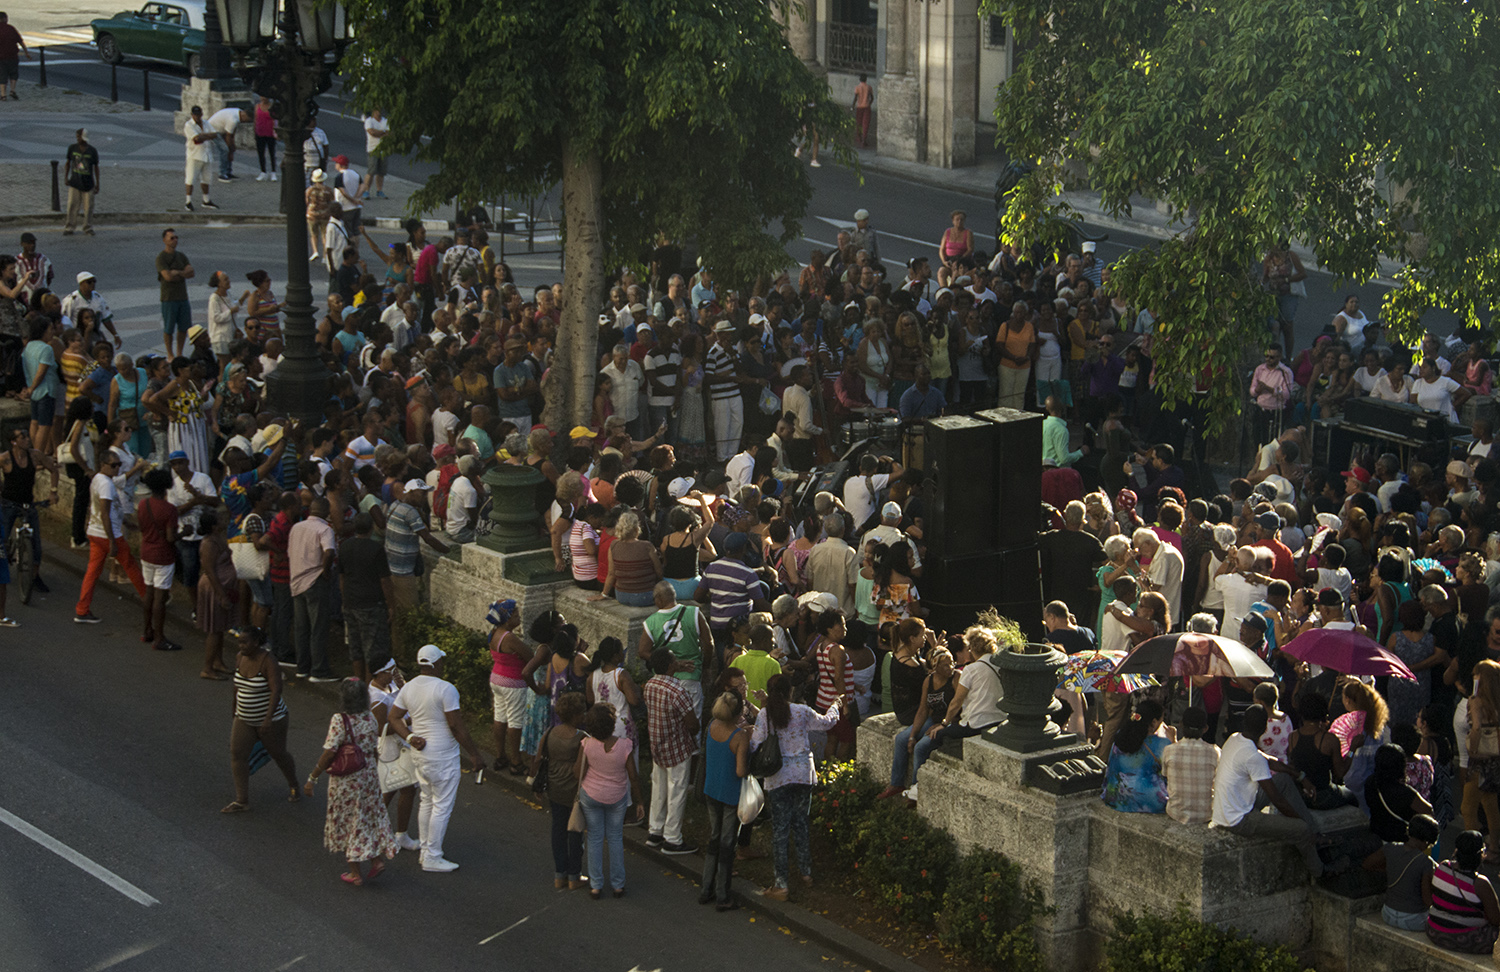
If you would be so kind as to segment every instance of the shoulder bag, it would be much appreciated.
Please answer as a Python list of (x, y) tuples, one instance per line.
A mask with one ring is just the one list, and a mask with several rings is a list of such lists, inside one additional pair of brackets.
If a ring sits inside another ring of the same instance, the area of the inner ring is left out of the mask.
[(1469, 752), (1471, 759), (1485, 759), (1500, 758), (1500, 727), (1495, 724), (1486, 724), (1475, 718), (1476, 714), (1471, 700), (1469, 707), (1469, 713), (1472, 727), (1470, 731)]
[(417, 785), (411, 748), (394, 735), (388, 736), (389, 724), (382, 726), (377, 770), (382, 794)]
[(269, 552), (258, 549), (252, 541), (244, 537), (237, 537), (228, 542), (237, 578), (243, 580), (262, 581), (269, 575)]
[(336, 777), (343, 777), (351, 775), (366, 767), (366, 756), (355, 740), (349, 715), (341, 713), (345, 731), (345, 740), (337, 749), (333, 760), (327, 769), (328, 775)]
[[(779, 772), (784, 764), (778, 735), (773, 724), (768, 721), (769, 734), (752, 755), (750, 762), (750, 775), (757, 777), (769, 777)], [(763, 716), (769, 721), (771, 716), (763, 711)]]

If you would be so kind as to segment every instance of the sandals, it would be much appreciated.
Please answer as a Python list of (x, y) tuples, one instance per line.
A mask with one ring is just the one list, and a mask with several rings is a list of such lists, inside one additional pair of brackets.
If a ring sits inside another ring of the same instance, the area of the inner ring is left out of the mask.
[(340, 874), (340, 878), (343, 882), (353, 886), (360, 886), (364, 883), (362, 877), (346, 871)]
[(249, 805), (235, 800), (220, 810), (221, 814), (229, 814), (246, 812), (250, 809)]
[(292, 786), (289, 791), (288, 802), (291, 803), (299, 803), (301, 799), (300, 787)]
[(372, 865), (369, 871), (365, 876), (364, 881), (373, 880), (383, 873), (387, 866), (383, 860), (376, 859)]
[(228, 680), (229, 676), (221, 672), (216, 671), (212, 672), (199, 672), (200, 679), (216, 681), (223, 681)]

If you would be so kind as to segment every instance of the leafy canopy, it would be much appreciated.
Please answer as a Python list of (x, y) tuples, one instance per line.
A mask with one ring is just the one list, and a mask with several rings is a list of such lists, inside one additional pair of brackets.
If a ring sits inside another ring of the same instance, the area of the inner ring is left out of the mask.
[[(1500, 129), (1500, 37), (1492, 5), (1446, 0), (1291, 0), (1271, 6), (1251, 0), (1211, 0), (1207, 5), (1161, 0), (983, 0), (986, 11), (1004, 16), (1024, 54), (999, 93), (995, 115), (1010, 152), (1041, 165), (1010, 201), (1004, 223), (1009, 238), (1024, 243), (1054, 236), (1058, 218), (1073, 215), (1054, 200), (1067, 160), (1089, 160), (1089, 182), (1110, 214), (1127, 215), (1137, 194), (1166, 202), (1187, 216), (1188, 232), (1167, 243), (1131, 253), (1116, 265), (1114, 287), (1164, 321), (1156, 374), (1170, 397), (1182, 398), (1205, 366), (1229, 374), (1247, 345), (1259, 341), (1275, 306), (1259, 287), (1259, 261), (1280, 239), (1300, 239), (1336, 276), (1363, 281), (1378, 274), (1382, 257), (1406, 262), (1381, 314), (1400, 336), (1412, 338), (1425, 309), (1445, 306), (1473, 325), (1491, 313), (1500, 284), (1500, 169), (1495, 140)], [(1233, 382), (1217, 381), (1213, 393), (1221, 420), (1237, 408)]]
[(785, 244), (800, 235), (798, 222), (812, 194), (805, 170), (792, 158), (788, 142), (807, 119), (826, 136), (847, 130), (846, 116), (790, 50), (775, 14), (785, 4), (695, 0), (348, 0), (359, 40), (346, 61), (360, 108), (382, 107), (391, 122), (384, 150), (435, 162), (441, 168), (413, 198), (414, 210), (435, 210), (453, 198), (474, 199), (541, 192), (561, 180), (564, 143), (603, 162), (602, 213), (609, 264), (637, 262), (660, 230), (677, 239), (694, 239), (721, 279), (741, 282), (786, 265)]

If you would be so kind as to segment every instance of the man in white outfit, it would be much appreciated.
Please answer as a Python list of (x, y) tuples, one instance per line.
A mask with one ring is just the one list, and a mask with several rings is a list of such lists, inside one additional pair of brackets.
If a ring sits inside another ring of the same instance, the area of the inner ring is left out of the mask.
[(461, 749), (468, 752), (476, 770), (483, 766), (482, 756), (461, 719), (459, 694), (455, 686), (441, 678), (446, 653), (431, 643), (418, 651), (420, 673), (403, 687), (390, 708), (388, 719), (392, 731), (412, 745), (420, 796), (418, 819), (423, 871), (446, 872), (456, 870), (458, 865), (443, 857), (443, 840), (454, 805), (461, 774)]

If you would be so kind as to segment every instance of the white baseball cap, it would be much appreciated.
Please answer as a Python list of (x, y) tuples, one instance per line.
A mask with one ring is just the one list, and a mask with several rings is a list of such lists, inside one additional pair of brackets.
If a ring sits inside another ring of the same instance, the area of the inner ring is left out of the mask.
[(868, 210), (862, 208), (855, 211), (853, 218), (857, 221), (866, 220), (870, 218)]
[(419, 664), (426, 665), (434, 665), (446, 656), (444, 652), (434, 644), (426, 644), (418, 650), (417, 657)]
[(414, 478), (408, 480), (404, 485), (404, 491), (408, 492), (415, 491), (430, 491), (434, 488), (421, 479)]
[(77, 275), (76, 281), (80, 284), (87, 280), (92, 280), (96, 279), (95, 274), (87, 271), (80, 271)]
[(669, 495), (674, 499), (679, 499), (687, 495), (694, 487), (695, 483), (693, 479), (686, 477), (679, 477), (671, 481), (668, 486)]

